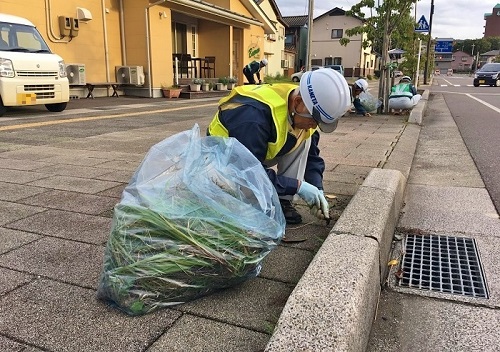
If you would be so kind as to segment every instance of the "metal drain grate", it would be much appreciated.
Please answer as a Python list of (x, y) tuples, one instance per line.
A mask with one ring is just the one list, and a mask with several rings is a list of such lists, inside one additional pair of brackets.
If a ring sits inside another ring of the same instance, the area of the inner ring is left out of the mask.
[(406, 235), (404, 254), (401, 267), (402, 275), (399, 281), (399, 285), (409, 287), (480, 298), (488, 298), (488, 292), (482, 267), (480, 262), (475, 240), (469, 238), (434, 235)]

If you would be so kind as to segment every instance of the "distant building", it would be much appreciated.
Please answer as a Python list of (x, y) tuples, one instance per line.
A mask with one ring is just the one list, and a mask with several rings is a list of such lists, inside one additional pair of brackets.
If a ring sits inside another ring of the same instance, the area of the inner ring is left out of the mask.
[(453, 57), (452, 56), (453, 38), (435, 38), (434, 55), (434, 65), (436, 70), (440, 70), (446, 72), (446, 70), (452, 68)]
[(492, 12), (493, 13), (485, 13), (484, 15), (484, 19), (486, 22), (484, 27), (485, 29), (483, 38), (487, 37), (500, 36), (500, 3), (494, 6)]
[(455, 72), (470, 72), (472, 69), (473, 62), (474, 60), (473, 56), (468, 53), (461, 51), (457, 51), (452, 54), (452, 58), (451, 67)]
[[(347, 12), (337, 7), (313, 19), (312, 41), (311, 46), (311, 65), (344, 65), (344, 76), (362, 76), (373, 75), (376, 64), (376, 58), (372, 51), (371, 45), (363, 49), (363, 40), (366, 39), (366, 34), (361, 34), (350, 37), (350, 43), (346, 46), (340, 45), (340, 40), (346, 36), (345, 31), (364, 24), (361, 18), (346, 15)], [(284, 16), (283, 19), (287, 26), (286, 30), (285, 47), (285, 51), (293, 51), (296, 53), (294, 67), (296, 71), (306, 65), (307, 57), (308, 15), (304, 16)]]
[(500, 56), (500, 50), (492, 50), (485, 53), (481, 54), (480, 55), (480, 60), (479, 60), (481, 64), (494, 62), (495, 58), (499, 56)]

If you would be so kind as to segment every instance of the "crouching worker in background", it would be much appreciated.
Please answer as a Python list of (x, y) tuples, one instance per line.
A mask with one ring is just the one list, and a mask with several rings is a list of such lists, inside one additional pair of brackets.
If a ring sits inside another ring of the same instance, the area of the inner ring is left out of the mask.
[(257, 76), (258, 82), (261, 85), (262, 81), (260, 77), (260, 70), (268, 64), (268, 60), (267, 59), (263, 59), (260, 61), (253, 61), (244, 67), (243, 72), (248, 82), (248, 84), (256, 84), (255, 80), (254, 75)]
[[(255, 86), (239, 86), (233, 89), (230, 94), (219, 101), (219, 108), (208, 129), (208, 134), (214, 136), (234, 137), (242, 143), (262, 164), (277, 192), (288, 225), (302, 223), (302, 218), (291, 202), (296, 194), (305, 201), (314, 215), (321, 219), (329, 219), (329, 206), (323, 191), (323, 173), (325, 169), (324, 160), (320, 157), (318, 145), (320, 137), (318, 129), (327, 133), (332, 132), (336, 129), (338, 120), (350, 107), (350, 96), (348, 84), (342, 75), (331, 69), (326, 68), (303, 73), (299, 86), (287, 83)], [(276, 171), (271, 167), (276, 166)]]
[(418, 103), (421, 98), (421, 95), (417, 93), (415, 86), (411, 82), (411, 77), (405, 76), (400, 79), (399, 83), (391, 88), (391, 92), (389, 96), (388, 102), (388, 106), (395, 114), (399, 114), (404, 112), (408, 112)]
[(352, 111), (349, 112), (354, 112), (358, 115), (362, 115), (365, 116), (370, 117), (371, 115), (365, 108), (361, 102), (360, 98), (360, 94), (364, 92), (366, 93), (368, 90), (368, 82), (364, 79), (361, 78), (357, 80), (352, 84), (351, 89), (352, 94), (353, 104), (355, 111), (350, 110)]

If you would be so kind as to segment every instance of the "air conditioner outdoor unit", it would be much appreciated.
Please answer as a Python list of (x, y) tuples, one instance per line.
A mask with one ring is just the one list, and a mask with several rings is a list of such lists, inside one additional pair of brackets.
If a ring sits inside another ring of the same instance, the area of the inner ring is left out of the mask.
[(67, 77), (70, 85), (85, 85), (86, 83), (86, 78), (85, 65), (83, 64), (67, 64), (66, 67)]
[(289, 68), (289, 60), (281, 60), (281, 67), (284, 68)]
[(117, 83), (122, 84), (127, 84), (140, 86), (145, 84), (145, 77), (144, 73), (143, 66), (116, 66), (116, 77)]

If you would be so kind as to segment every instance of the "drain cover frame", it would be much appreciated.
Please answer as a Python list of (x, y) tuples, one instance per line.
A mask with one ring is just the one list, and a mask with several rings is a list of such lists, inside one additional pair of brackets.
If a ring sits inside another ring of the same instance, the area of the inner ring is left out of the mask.
[(401, 273), (398, 282), (399, 286), (476, 298), (490, 298), (484, 272), (481, 262), (475, 239), (470, 238), (439, 235), (428, 235), (406, 234), (404, 252), (401, 264)]

